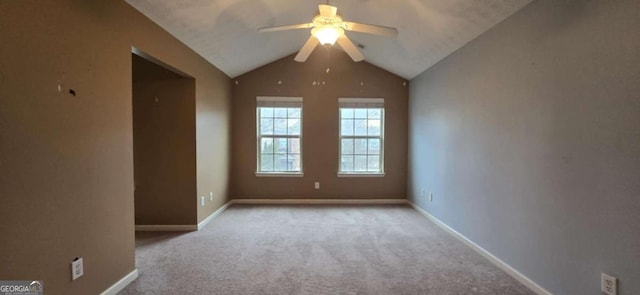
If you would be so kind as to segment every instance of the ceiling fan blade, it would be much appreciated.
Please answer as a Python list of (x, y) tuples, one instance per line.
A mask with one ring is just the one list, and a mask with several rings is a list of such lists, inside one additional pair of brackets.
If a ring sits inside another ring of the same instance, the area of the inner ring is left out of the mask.
[(398, 31), (396, 28), (365, 24), (350, 22), (343, 22), (346, 30), (351, 31), (366, 33), (385, 36), (389, 36), (393, 37), (398, 35)]
[(312, 23), (305, 23), (303, 24), (287, 25), (283, 26), (267, 27), (260, 28), (259, 27), (258, 32), (270, 32), (286, 30), (297, 29), (311, 28), (313, 25)]
[(361, 61), (365, 59), (361, 52), (360, 51), (353, 43), (349, 38), (344, 35), (343, 35), (337, 39), (338, 44), (342, 47), (349, 56), (356, 62), (357, 62)]
[(318, 6), (319, 8), (320, 14), (322, 17), (331, 18), (335, 17), (337, 13), (337, 7), (323, 4), (319, 4)]
[(295, 61), (300, 62), (305, 62), (310, 55), (313, 51), (319, 42), (314, 36), (310, 36), (310, 37), (299, 52), (298, 53), (294, 59)]

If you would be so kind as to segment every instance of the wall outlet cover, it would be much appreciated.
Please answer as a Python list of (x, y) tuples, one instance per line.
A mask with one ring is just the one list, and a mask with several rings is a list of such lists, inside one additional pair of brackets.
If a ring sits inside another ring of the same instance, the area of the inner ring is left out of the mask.
[(617, 279), (614, 277), (604, 273), (601, 273), (601, 290), (604, 294), (611, 295), (616, 295), (617, 293)]
[(210, 192), (209, 197), (210, 195), (210, 201), (213, 201), (213, 192)]
[(75, 280), (84, 275), (83, 266), (83, 258), (77, 258), (72, 261), (71, 266), (72, 276), (72, 280)]

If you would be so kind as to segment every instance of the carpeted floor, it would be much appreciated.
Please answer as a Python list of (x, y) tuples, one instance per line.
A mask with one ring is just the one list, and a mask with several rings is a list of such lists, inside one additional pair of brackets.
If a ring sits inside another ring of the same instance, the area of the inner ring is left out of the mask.
[(141, 276), (119, 294), (439, 294), (535, 294), (466, 246), (453, 238), (408, 206), (259, 206), (233, 205), (198, 232), (182, 233), (163, 233), (141, 232), (136, 234), (136, 264)]

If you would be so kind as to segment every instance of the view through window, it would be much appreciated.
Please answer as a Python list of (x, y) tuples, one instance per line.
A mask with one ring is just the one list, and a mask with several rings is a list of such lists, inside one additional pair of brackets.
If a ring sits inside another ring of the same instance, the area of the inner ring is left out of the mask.
[(340, 155), (339, 172), (347, 174), (382, 174), (384, 170), (383, 168), (384, 158), (383, 150), (384, 120), (384, 99), (357, 99), (340, 99)]
[(301, 148), (302, 132), (302, 98), (278, 97), (258, 97), (257, 104), (257, 121), (258, 155), (257, 172), (262, 173), (298, 173), (302, 172)]

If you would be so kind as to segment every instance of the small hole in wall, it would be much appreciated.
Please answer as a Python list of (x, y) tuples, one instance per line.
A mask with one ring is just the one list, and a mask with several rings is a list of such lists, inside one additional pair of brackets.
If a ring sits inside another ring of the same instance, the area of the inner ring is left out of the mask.
[(71, 89), (70, 88), (69, 92), (72, 96), (76, 96), (76, 94), (75, 90)]

